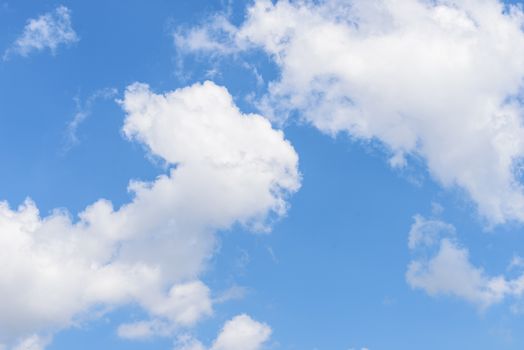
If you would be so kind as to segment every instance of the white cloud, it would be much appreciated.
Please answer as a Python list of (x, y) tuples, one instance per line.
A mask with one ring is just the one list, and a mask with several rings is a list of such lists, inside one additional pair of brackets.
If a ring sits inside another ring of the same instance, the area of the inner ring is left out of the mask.
[(130, 323), (123, 324), (118, 327), (117, 333), (119, 337), (127, 339), (145, 339), (153, 337), (164, 336), (170, 335), (173, 331), (172, 326), (164, 322), (157, 320), (150, 320), (148, 321), (141, 321)]
[(408, 240), (408, 246), (411, 250), (421, 246), (432, 246), (436, 244), (444, 234), (451, 236), (455, 236), (455, 230), (454, 226), (438, 220), (428, 220), (419, 215), (414, 216), (415, 221), (410, 230)]
[(259, 115), (244, 115), (238, 110), (226, 89), (208, 82), (163, 94), (155, 94), (144, 84), (130, 85), (121, 104), (126, 112), (124, 131), (127, 136), (143, 143), (154, 154), (176, 167), (151, 182), (131, 182), (132, 201), (115, 210), (109, 201), (101, 199), (85, 209), (75, 221), (68, 212), (58, 210), (45, 217), (41, 217), (35, 204), (28, 200), (17, 209), (11, 209), (6, 202), (0, 203), (0, 242), (3, 252), (0, 256), (0, 340), (9, 347), (33, 334), (47, 335), (100, 314), (109, 309), (130, 303), (139, 304), (150, 316), (152, 320), (120, 327), (120, 333), (129, 337), (190, 326), (212, 312), (212, 301), (208, 287), (197, 279), (215, 250), (216, 230), (226, 229), (236, 222), (265, 229), (267, 216), (284, 215), (286, 208), (286, 196), (299, 188), (300, 180), (297, 168), (298, 156), (281, 132), (273, 129), (268, 121)]
[(230, 23), (225, 17), (218, 15), (213, 18), (205, 27), (195, 27), (188, 30), (178, 30), (173, 35), (174, 42), (179, 50), (193, 52), (201, 52), (207, 54), (231, 54), (239, 51), (237, 45), (232, 43), (238, 29)]
[(206, 349), (203, 344), (199, 341), (195, 339), (190, 336), (181, 336), (183, 337), (179, 337), (175, 350), (206, 350)]
[(23, 339), (15, 346), (13, 350), (42, 350), (48, 345), (49, 341), (49, 339), (43, 338), (36, 335), (34, 335)]
[(176, 329), (178, 325), (191, 326), (204, 316), (212, 314), (212, 302), (209, 289), (206, 285), (199, 281), (175, 285), (169, 291), (166, 298), (164, 298), (158, 302), (147, 306), (148, 310), (153, 317), (151, 320), (126, 323), (119, 326), (117, 332), (120, 337), (130, 339), (140, 339), (161, 336), (170, 336)]
[(217, 338), (212, 345), (211, 350), (258, 350), (269, 338), (271, 334), (271, 329), (268, 325), (257, 322), (246, 315), (239, 315), (226, 323)]
[(523, 107), (520, 100), (524, 70), (524, 14), (519, 7), (504, 4), (497, 0), (448, 0), (430, 1), (420, 0), (280, 1), (258, 0), (248, 7), (245, 21), (238, 27), (234, 27), (221, 16), (200, 27), (177, 32), (175, 36), (178, 48), (184, 52), (236, 53), (253, 48), (260, 48), (269, 54), (280, 69), (280, 78), (270, 83), (268, 93), (260, 102), (260, 108), (280, 119), (296, 109), (302, 118), (328, 134), (346, 133), (357, 139), (370, 141), (378, 140), (391, 152), (391, 166), (403, 166), (408, 156), (422, 157), (426, 162), (430, 174), (445, 187), (459, 186), (465, 190), (491, 225), (513, 220), (524, 221), (524, 191), (518, 178), (524, 151)]
[(508, 265), (508, 270), (510, 270), (524, 267), (524, 260), (521, 256), (515, 255), (514, 255), (511, 261), (509, 267)]
[(71, 24), (71, 12), (66, 6), (59, 6), (54, 10), (42, 15), (35, 19), (29, 19), (22, 33), (4, 54), (4, 60), (13, 55), (27, 56), (34, 51), (42, 51), (49, 48), (54, 55), (59, 46), (76, 43), (79, 39)]
[(465, 300), (483, 309), (500, 302), (509, 297), (521, 297), (524, 291), (524, 273), (514, 279), (509, 279), (502, 275), (496, 276), (490, 276), (481, 268), (471, 263), (468, 250), (457, 243), (455, 236), (455, 230), (452, 225), (436, 220), (427, 220), (420, 216), (415, 216), (415, 221), (410, 231), (408, 246), (414, 255), (414, 259), (410, 262), (406, 276), (407, 281), (411, 287), (424, 290), (431, 295), (452, 295)]
[[(211, 346), (208, 350), (260, 350), (265, 343), (269, 340), (272, 332), (271, 328), (266, 324), (255, 321), (247, 315), (241, 314), (226, 322), (224, 326)], [(190, 337), (183, 337), (175, 349), (178, 350), (204, 350), (206, 349), (202, 343)]]
[(214, 298), (213, 302), (217, 304), (227, 302), (231, 300), (236, 300), (244, 298), (248, 291), (249, 290), (245, 287), (235, 285), (219, 294), (216, 298)]

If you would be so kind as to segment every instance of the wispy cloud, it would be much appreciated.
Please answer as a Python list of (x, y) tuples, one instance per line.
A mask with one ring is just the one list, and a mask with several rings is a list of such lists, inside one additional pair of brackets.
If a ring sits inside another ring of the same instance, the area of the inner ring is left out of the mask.
[(67, 124), (66, 133), (66, 143), (63, 150), (65, 153), (80, 142), (77, 135), (77, 131), (80, 125), (91, 115), (94, 104), (99, 101), (113, 98), (118, 94), (118, 90), (115, 88), (104, 88), (96, 91), (89, 96), (83, 103), (79, 97), (75, 97), (76, 108), (76, 112), (71, 121)]
[(232, 300), (236, 300), (244, 298), (248, 291), (248, 289), (247, 288), (242, 286), (235, 285), (221, 293), (213, 300), (215, 304), (224, 303)]
[(59, 46), (63, 44), (71, 44), (76, 42), (80, 39), (72, 27), (71, 18), (71, 13), (70, 9), (64, 6), (59, 6), (54, 10), (33, 19), (29, 19), (22, 33), (4, 53), (3, 59), (6, 60), (13, 56), (19, 55), (25, 57), (35, 51), (41, 51), (48, 49), (54, 54)]

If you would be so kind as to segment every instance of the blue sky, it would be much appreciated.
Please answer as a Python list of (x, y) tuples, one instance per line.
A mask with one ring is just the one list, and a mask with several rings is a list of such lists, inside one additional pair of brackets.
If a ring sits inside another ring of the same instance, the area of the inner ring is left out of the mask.
[(524, 191), (521, 180), (524, 143), (522, 84), (524, 73), (524, 11), (513, 2), (452, 0), (427, 2), (420, 0), (280, 1), (46, 1), (0, 1), (0, 160), (5, 170), (0, 173), (0, 313), (0, 350), (123, 349), (218, 350), (302, 349), (523, 349), (524, 253), (521, 242), (524, 219)]

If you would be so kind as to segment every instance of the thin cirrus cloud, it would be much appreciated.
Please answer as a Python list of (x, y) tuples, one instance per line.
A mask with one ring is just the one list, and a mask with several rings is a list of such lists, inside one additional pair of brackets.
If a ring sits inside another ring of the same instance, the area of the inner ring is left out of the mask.
[(138, 305), (149, 315), (148, 319), (135, 324), (122, 325), (117, 332), (122, 336), (130, 338), (158, 335), (173, 335), (213, 313), (212, 291), (198, 278), (215, 250), (216, 231), (238, 223), (257, 229), (267, 229), (267, 216), (284, 215), (287, 208), (286, 197), (299, 189), (298, 156), (290, 143), (263, 116), (241, 114), (227, 90), (210, 82), (206, 82), (163, 94), (156, 94), (146, 85), (137, 83), (128, 87), (120, 103), (126, 114), (123, 130), (127, 138), (143, 143), (150, 152), (176, 167), (151, 182), (131, 182), (129, 188), (133, 195), (132, 201), (115, 210), (109, 200), (101, 199), (86, 208), (75, 222), (64, 210), (57, 210), (47, 217), (40, 216), (36, 204), (28, 200), (17, 209), (11, 209), (6, 201), (0, 204), (0, 242), (4, 252), (0, 257), (0, 341), (8, 349), (41, 349), (50, 341), (54, 333), (112, 309), (131, 303)]
[(80, 40), (72, 26), (71, 19), (71, 10), (64, 6), (60, 6), (55, 9), (36, 18), (29, 19), (21, 34), (5, 52), (3, 58), (6, 60), (13, 56), (19, 55), (25, 57), (34, 52), (42, 51), (48, 49), (54, 54), (60, 45), (70, 45)]
[(247, 8), (245, 20), (238, 26), (231, 24), (226, 17), (218, 15), (203, 25), (175, 31), (175, 42), (180, 52), (219, 55), (240, 54), (251, 49), (261, 49), (271, 57), (280, 70), (279, 78), (269, 83), (267, 94), (258, 100), (258, 105), (265, 114), (281, 120), (298, 110), (300, 116), (323, 132), (331, 135), (345, 133), (356, 139), (367, 141), (379, 140), (391, 154), (390, 165), (402, 168), (412, 157), (424, 159), (430, 175), (445, 187), (465, 190), (489, 226), (515, 221), (524, 222), (524, 190), (519, 178), (524, 150), (522, 83), (524, 76), (524, 14), (521, 7), (505, 4), (498, 0), (404, 1), (381, 0), (323, 1), (281, 1), (257, 0)]
[(467, 301), (483, 310), (493, 305), (501, 302), (509, 298), (519, 299), (524, 292), (524, 272), (515, 278), (511, 279), (502, 275), (490, 276), (480, 267), (475, 266), (470, 260), (469, 251), (458, 243), (455, 229), (452, 225), (436, 219), (427, 219), (417, 214), (409, 233), (408, 245), (413, 257), (406, 273), (406, 280), (411, 287), (423, 290), (432, 296), (445, 295), (457, 297)]
[(115, 88), (104, 88), (94, 91), (85, 101), (81, 101), (80, 97), (75, 97), (76, 111), (71, 121), (67, 123), (65, 137), (64, 153), (68, 151), (80, 142), (77, 132), (80, 127), (92, 113), (93, 106), (98, 102), (102, 100), (108, 100), (113, 98), (118, 94), (118, 90)]

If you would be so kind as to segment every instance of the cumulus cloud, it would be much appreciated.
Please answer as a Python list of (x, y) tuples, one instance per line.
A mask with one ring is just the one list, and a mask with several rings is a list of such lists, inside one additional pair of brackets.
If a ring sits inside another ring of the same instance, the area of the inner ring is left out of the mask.
[[(212, 350), (260, 350), (265, 343), (269, 340), (272, 331), (268, 325), (254, 320), (247, 315), (243, 314), (233, 318), (226, 323), (211, 346), (207, 349)], [(190, 337), (185, 337), (180, 340), (176, 350), (205, 350), (206, 348), (201, 342)]]
[(34, 51), (42, 51), (48, 48), (54, 54), (59, 46), (71, 44), (77, 42), (79, 39), (76, 33), (72, 27), (71, 18), (71, 10), (64, 6), (59, 6), (54, 10), (42, 15), (35, 19), (29, 19), (22, 33), (4, 54), (4, 60), (13, 55), (27, 56)]
[(417, 215), (409, 233), (408, 245), (414, 256), (408, 267), (406, 278), (409, 285), (413, 288), (421, 289), (434, 296), (439, 295), (451, 295), (465, 300), (483, 309), (500, 302), (509, 297), (521, 297), (524, 291), (524, 273), (512, 280), (502, 275), (490, 276), (480, 267), (475, 266), (470, 260), (469, 251), (458, 243), (455, 234), (455, 228), (451, 225), (438, 220), (429, 220)]
[(281, 132), (273, 129), (268, 121), (259, 115), (245, 115), (238, 110), (227, 90), (209, 82), (162, 94), (155, 94), (144, 84), (129, 85), (121, 104), (126, 113), (123, 130), (126, 136), (142, 143), (152, 153), (174, 167), (169, 172), (150, 182), (131, 182), (129, 187), (134, 199), (119, 208), (114, 208), (110, 201), (101, 199), (89, 206), (74, 219), (65, 210), (56, 210), (47, 216), (41, 216), (36, 205), (30, 199), (14, 210), (5, 202), (0, 203), (0, 244), (3, 250), (0, 260), (0, 344), (15, 349), (16, 344), (29, 339), (48, 339), (54, 332), (128, 303), (139, 305), (150, 315), (150, 320), (121, 326), (118, 332), (123, 336), (133, 338), (168, 332), (191, 325), (212, 313), (211, 291), (198, 279), (215, 248), (217, 230), (226, 229), (236, 222), (253, 227), (267, 229), (267, 218), (286, 213), (286, 196), (297, 190), (300, 184), (297, 154)]
[(279, 78), (269, 84), (268, 92), (259, 102), (260, 108), (276, 118), (285, 118), (296, 110), (302, 118), (327, 134), (345, 133), (356, 139), (381, 142), (391, 155), (390, 165), (402, 168), (411, 157), (423, 158), (432, 177), (448, 189), (457, 186), (464, 189), (490, 224), (524, 220), (524, 192), (519, 179), (524, 148), (524, 129), (522, 123), (522, 82), (524, 75), (524, 15), (520, 7), (495, 0), (445, 0), (431, 1), (419, 0), (281, 1), (257, 0), (248, 7), (244, 22), (235, 28), (221, 15), (200, 27), (176, 31), (175, 41), (181, 52), (208, 52), (228, 54), (254, 49), (261, 49), (273, 58), (280, 71)]
[(271, 334), (271, 329), (268, 325), (257, 322), (246, 315), (240, 315), (227, 322), (214, 342), (210, 350), (258, 350), (269, 338)]

